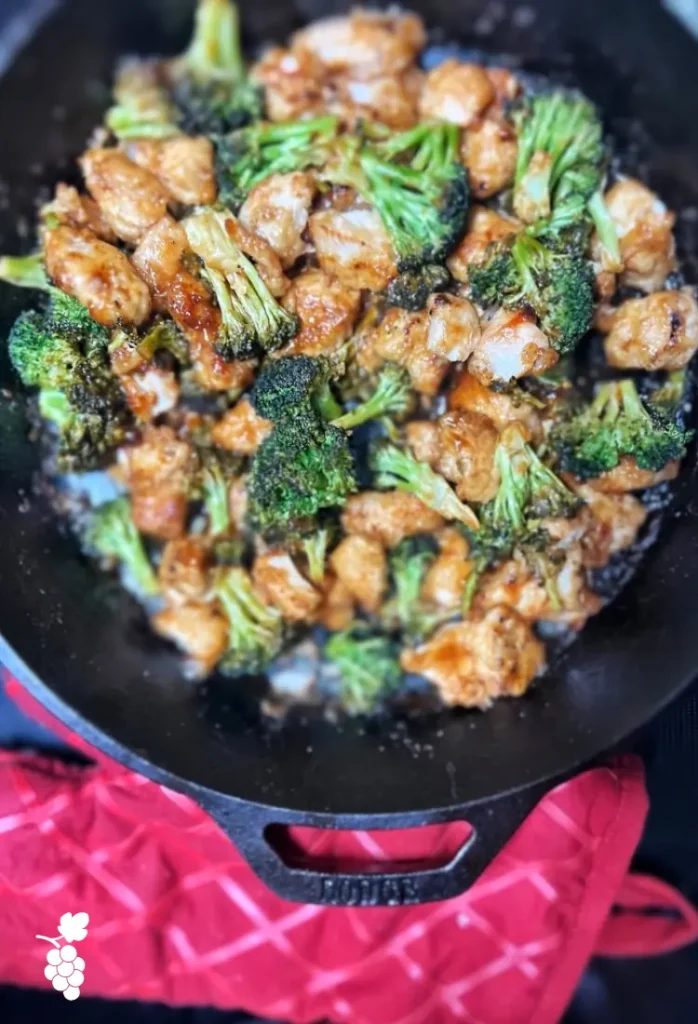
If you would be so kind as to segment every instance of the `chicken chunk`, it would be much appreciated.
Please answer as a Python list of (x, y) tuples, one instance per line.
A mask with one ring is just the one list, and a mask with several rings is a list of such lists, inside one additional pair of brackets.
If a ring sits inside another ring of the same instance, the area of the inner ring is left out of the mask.
[(498, 104), (515, 99), (521, 91), (521, 84), (514, 74), (510, 69), (502, 67), (487, 67), (486, 73), (495, 91), (496, 99)]
[(323, 210), (313, 214), (309, 220), (309, 231), (320, 266), (325, 273), (336, 276), (341, 283), (353, 288), (364, 288), (376, 291), (382, 290), (397, 273), (395, 257), (391, 243), (380, 217), (376, 211), (367, 207), (356, 207), (345, 210)]
[(194, 336), (191, 332), (188, 336), (195, 375), (202, 388), (212, 391), (226, 391), (231, 398), (242, 393), (253, 382), (255, 375), (255, 361), (228, 361), (219, 354), (209, 336), (203, 332)]
[(459, 530), (450, 527), (440, 531), (438, 538), (440, 550), (437, 556), (428, 569), (422, 586), (421, 595), (423, 600), (446, 610), (456, 610), (461, 608), (466, 584), (472, 572), (473, 564), (469, 557), (469, 545)]
[(165, 598), (169, 605), (178, 605), (197, 603), (205, 601), (210, 587), (210, 551), (206, 541), (202, 536), (188, 535), (168, 542), (164, 548), (160, 565), (158, 569), (158, 578)]
[(271, 433), (272, 427), (271, 422), (258, 415), (247, 397), (241, 399), (230, 409), (223, 416), (215, 425), (211, 432), (211, 438), (215, 444), (233, 453), (245, 456), (254, 454), (264, 439)]
[(512, 183), (517, 161), (517, 143), (514, 128), (500, 113), (487, 114), (464, 132), (461, 147), (461, 158), (469, 173), (470, 185), (473, 197), (477, 199), (483, 199), (493, 196)]
[(333, 574), (327, 574), (322, 584), (323, 594), (323, 601), (315, 616), (315, 621), (324, 628), (334, 631), (340, 631), (348, 628), (354, 619), (355, 611), (355, 599), (350, 590)]
[(45, 233), (44, 254), (48, 274), (58, 287), (85, 305), (96, 322), (111, 327), (118, 323), (140, 325), (151, 313), (151, 299), (147, 285), (138, 275), (126, 256), (117, 248), (102, 240), (86, 229), (61, 226)]
[(58, 183), (53, 201), (41, 209), (43, 217), (54, 216), (60, 223), (70, 227), (87, 229), (103, 240), (112, 243), (116, 241), (116, 236), (103, 215), (97, 203), (91, 197), (80, 194), (77, 189), (64, 183)]
[(80, 162), (88, 190), (99, 206), (104, 217), (116, 235), (125, 242), (136, 244), (149, 228), (167, 213), (168, 194), (154, 174), (129, 160), (125, 153), (117, 149), (91, 149), (84, 154)]
[(535, 574), (522, 555), (518, 553), (483, 577), (474, 600), (474, 611), (480, 611), (502, 606), (510, 608), (528, 622), (543, 620), (561, 622), (575, 629), (581, 629), (588, 617), (600, 611), (601, 599), (587, 589), (584, 560), (581, 545), (577, 543), (562, 549), (550, 559), (550, 576), (546, 581)]
[(450, 58), (427, 74), (420, 101), (420, 113), (423, 118), (447, 121), (464, 128), (470, 126), (487, 108), (494, 100), (496, 95), (493, 85), (485, 69), (481, 65), (460, 62)]
[(165, 215), (145, 233), (132, 256), (132, 262), (151, 290), (155, 304), (161, 309), (167, 308), (167, 297), (169, 288), (175, 278), (182, 270), (182, 259), (190, 250), (188, 240), (183, 227), (169, 215)]
[(489, 609), (481, 618), (441, 627), (427, 643), (414, 650), (404, 650), (400, 660), (404, 670), (422, 675), (435, 685), (447, 705), (486, 708), (498, 697), (523, 695), (533, 678), (544, 668), (545, 652), (543, 644), (535, 638), (528, 624), (512, 609), (500, 606)]
[(605, 339), (606, 357), (611, 366), (624, 369), (661, 370), (679, 370), (686, 366), (698, 347), (698, 306), (692, 291), (686, 288), (679, 290), (659, 291), (640, 299), (630, 299), (621, 305), (614, 316), (610, 332)]
[(272, 549), (256, 557), (252, 571), (252, 577), (255, 585), (265, 600), (278, 608), (284, 619), (294, 622), (309, 621), (313, 619), (323, 600), (322, 595), (300, 572), (289, 554), (279, 549)]
[(214, 150), (211, 141), (205, 137), (189, 137), (185, 135), (177, 135), (167, 139), (142, 139), (129, 144), (127, 150), (129, 158), (140, 167), (152, 173), (166, 191), (170, 199), (188, 206), (209, 205), (216, 201), (217, 187), (214, 166)]
[(468, 502), (487, 502), (495, 496), (499, 483), (499, 475), (495, 467), (494, 456), (500, 434), (490, 419), (478, 413), (462, 410), (448, 412), (435, 422), (412, 422), (407, 425), (407, 438), (416, 458), (429, 464), (447, 479), (455, 484), (456, 493), (461, 500)]
[(444, 527), (444, 520), (439, 514), (425, 505), (414, 495), (397, 491), (365, 491), (348, 498), (342, 517), (343, 528), (350, 535), (356, 534), (375, 541), (388, 548), (394, 547), (407, 537), (423, 533), (432, 533)]
[(484, 327), (480, 343), (468, 362), (468, 371), (486, 386), (496, 383), (505, 383), (521, 377), (543, 373), (554, 365), (559, 358), (546, 336), (527, 313), (522, 311), (510, 311), (502, 309)]
[(470, 264), (482, 262), (489, 245), (498, 240), (515, 234), (520, 228), (519, 222), (511, 218), (505, 217), (484, 206), (474, 205), (470, 212), (466, 234), (460, 243), (447, 260), (447, 266), (454, 278), (463, 283), (468, 283), (468, 268)]
[(337, 99), (330, 102), (330, 109), (338, 115), (346, 125), (353, 129), (363, 118), (376, 121), (400, 131), (413, 127), (418, 121), (418, 103), (423, 81), (423, 73), (416, 68), (411, 67), (399, 74), (374, 77), (367, 81), (349, 79), (339, 76), (333, 84)]
[(330, 564), (337, 577), (346, 587), (366, 612), (376, 612), (380, 606), (387, 589), (387, 560), (383, 546), (376, 540), (357, 535), (349, 535), (343, 539), (330, 555)]
[(586, 503), (582, 512), (587, 514), (584, 519), (585, 528), (581, 541), (585, 566), (599, 568), (605, 566), (612, 555), (629, 547), (636, 542), (637, 536), (647, 517), (647, 510), (639, 500), (629, 493), (621, 494), (603, 493), (588, 485), (577, 485), (575, 490)]
[(284, 307), (299, 317), (300, 327), (298, 334), (281, 354), (326, 355), (334, 351), (350, 337), (360, 311), (361, 295), (357, 289), (345, 285), (320, 270), (310, 270), (295, 278), (283, 301)]
[(195, 461), (193, 452), (188, 443), (179, 439), (172, 428), (148, 426), (140, 443), (121, 448), (118, 453), (117, 472), (131, 492), (133, 522), (141, 532), (166, 540), (173, 540), (183, 535), (188, 509), (188, 492)]
[(675, 246), (672, 230), (676, 218), (655, 194), (640, 182), (633, 179), (625, 179), (616, 183), (605, 195), (606, 206), (616, 228), (623, 266), (622, 283), (646, 292), (651, 292), (663, 287), (668, 273), (675, 268)]
[(426, 41), (424, 26), (418, 15), (393, 11), (384, 12), (356, 9), (348, 16), (336, 16), (317, 21), (292, 36), (292, 51), (309, 52), (318, 59), (326, 70), (335, 73), (348, 73), (356, 80), (367, 80), (383, 75), (396, 74), (412, 64)]
[(426, 310), (411, 312), (394, 307), (388, 309), (378, 328), (368, 334), (357, 356), (358, 364), (368, 371), (374, 370), (387, 361), (395, 362), (406, 368), (410, 376), (413, 387), (421, 393), (433, 397), (438, 391), (451, 365), (447, 359), (430, 351), (428, 346), (429, 316)]
[(519, 423), (525, 426), (531, 438), (538, 439), (542, 433), (542, 426), (539, 414), (535, 407), (521, 395), (508, 394), (503, 391), (493, 391), (486, 387), (466, 369), (462, 369), (448, 395), (448, 407), (453, 410), (465, 410), (487, 416), (501, 432), (508, 424)]
[(268, 118), (274, 122), (292, 121), (325, 113), (325, 103), (323, 91), (324, 67), (315, 55), (306, 50), (298, 49), (294, 52), (282, 47), (273, 47), (264, 54), (260, 61), (251, 68), (251, 78), (263, 86)]
[(278, 256), (284, 268), (290, 268), (308, 249), (307, 243), (302, 238), (308, 224), (309, 211), (316, 191), (315, 182), (311, 174), (302, 171), (288, 174), (275, 174), (261, 182), (252, 190), (239, 212), (239, 220), (244, 227), (266, 240)]
[(451, 362), (466, 361), (476, 348), (481, 338), (481, 328), (477, 311), (471, 302), (464, 298), (446, 293), (435, 293), (428, 298), (426, 307), (429, 321), (427, 337), (427, 346), (430, 352)]
[(590, 481), (590, 486), (601, 492), (608, 493), (620, 493), (637, 490), (642, 490), (676, 478), (680, 469), (680, 460), (671, 461), (658, 472), (640, 468), (632, 456), (623, 456), (617, 466)]
[(141, 421), (149, 421), (175, 408), (179, 399), (179, 383), (174, 372), (154, 366), (149, 367), (121, 376), (121, 384), (124, 391), (130, 408), (136, 418)]
[(167, 608), (153, 616), (151, 623), (156, 632), (172, 642), (189, 657), (192, 671), (199, 678), (211, 673), (228, 648), (228, 622), (213, 604), (191, 603), (177, 607)]

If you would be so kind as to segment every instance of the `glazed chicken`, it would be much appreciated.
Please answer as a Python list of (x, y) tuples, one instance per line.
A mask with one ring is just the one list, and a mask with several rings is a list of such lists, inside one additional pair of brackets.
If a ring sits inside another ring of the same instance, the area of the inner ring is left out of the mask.
[[(370, 713), (429, 689), (446, 705), (486, 710), (498, 698), (521, 696), (545, 669), (550, 632), (577, 631), (602, 607), (595, 574), (640, 541), (658, 500), (644, 492), (677, 476), (689, 442), (690, 362), (698, 346), (696, 292), (679, 277), (671, 209), (643, 183), (620, 172), (595, 107), (577, 91), (539, 83), (534, 91), (510, 69), (430, 52), (421, 18), (396, 9), (333, 15), (308, 25), (244, 63), (232, 0), (200, 0), (192, 39), (182, 56), (123, 61), (114, 80), (113, 103), (70, 177), (41, 208), (34, 253), (0, 259), (0, 280), (39, 294), (9, 332), (8, 357), (31, 396), (32, 436), (40, 434), (50, 474), (69, 477), (79, 508), (73, 522), (85, 551), (141, 599), (155, 634), (181, 651), (190, 678), (221, 672), (241, 685), (299, 647), (320, 646), (326, 664), (308, 692), (352, 713)], [(88, 482), (104, 471), (116, 498), (100, 502)], [(604, 349), (606, 365), (587, 373), (587, 353)]]

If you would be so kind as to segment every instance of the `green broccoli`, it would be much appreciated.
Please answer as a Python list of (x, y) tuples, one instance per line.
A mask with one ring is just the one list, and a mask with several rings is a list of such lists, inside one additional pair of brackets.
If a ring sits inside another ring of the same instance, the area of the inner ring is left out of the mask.
[(305, 532), (313, 527), (315, 517), (321, 509), (343, 506), (348, 495), (357, 490), (354, 463), (345, 432), (333, 426), (323, 424), (309, 406), (305, 411), (298, 410), (295, 416), (280, 420), (270, 435), (265, 439), (253, 458), (248, 493), (250, 522), (254, 529), (270, 538), (287, 536), (290, 530)]
[(684, 430), (658, 403), (643, 402), (632, 379), (606, 382), (600, 386), (593, 401), (576, 414), (556, 425), (551, 434), (551, 441), (562, 469), (572, 473), (582, 479), (593, 478), (616, 467), (623, 456), (631, 456), (641, 469), (658, 472), (670, 461), (683, 458), (693, 432)]
[(391, 281), (385, 291), (385, 298), (388, 305), (402, 308), (412, 312), (423, 310), (431, 294), (442, 291), (448, 288), (451, 282), (451, 276), (445, 267), (435, 264), (429, 264), (415, 271), (406, 271), (400, 274)]
[(86, 536), (87, 547), (100, 555), (121, 564), (141, 594), (151, 596), (159, 593), (159, 585), (143, 545), (141, 537), (133, 522), (129, 500), (122, 496), (95, 509), (91, 517)]
[(414, 397), (408, 372), (397, 364), (386, 363), (378, 374), (376, 386), (372, 396), (352, 410), (332, 420), (334, 426), (347, 430), (355, 428), (368, 421), (386, 416), (401, 418), (411, 411), (414, 403)]
[(325, 526), (317, 529), (310, 535), (303, 538), (302, 545), (307, 560), (310, 579), (314, 582), (321, 582), (325, 576), (326, 560), (333, 533), (329, 527)]
[(137, 341), (136, 346), (139, 355), (146, 361), (151, 361), (157, 352), (168, 352), (180, 365), (187, 365), (190, 361), (189, 348), (185, 337), (175, 323), (170, 320), (162, 320), (149, 329), (143, 338)]
[(381, 698), (397, 690), (402, 680), (402, 673), (399, 663), (399, 645), (385, 636), (371, 636), (355, 629), (333, 634), (325, 646), (325, 655), (337, 668), (340, 678), (340, 701), (349, 713), (356, 714), (368, 713), (374, 710)]
[(524, 101), (513, 114), (518, 136), (517, 164), (515, 172), (513, 204), (516, 215), (526, 223), (556, 221), (559, 229), (586, 219), (586, 205), (602, 183), (607, 158), (602, 126), (595, 107), (584, 97), (578, 93), (560, 89), (554, 89)]
[(230, 236), (226, 226), (232, 215), (226, 210), (206, 208), (188, 218), (183, 222), (190, 245), (203, 262), (202, 274), (214, 292), (221, 312), (222, 326), (215, 348), (225, 359), (232, 360), (252, 357), (262, 351), (273, 351), (291, 340), (297, 332), (299, 324), (298, 319), (284, 309), (273, 296), (252, 261), (246, 257)]
[(216, 150), (216, 167), (219, 192), (218, 201), (238, 211), (254, 186), (274, 174), (283, 174), (323, 165), (327, 160), (330, 146), (338, 132), (338, 119), (329, 115), (313, 119), (282, 123), (259, 122), (217, 139)]
[(52, 287), (46, 274), (41, 254), (32, 254), (25, 256), (0, 256), (0, 280), (17, 287), (21, 287), (45, 291), (49, 291)]
[(415, 271), (425, 265), (442, 263), (462, 235), (465, 228), (469, 201), (468, 176), (458, 157), (458, 128), (448, 123), (422, 123), (414, 128), (379, 141), (369, 141), (345, 136), (335, 148), (333, 158), (322, 173), (332, 183), (351, 186), (378, 211), (395, 248), (399, 271)]
[(198, 470), (193, 477), (191, 497), (202, 501), (208, 521), (208, 534), (214, 538), (221, 538), (230, 532), (232, 523), (229, 507), (229, 493), (231, 481), (241, 474), (242, 459), (220, 448), (207, 444), (201, 444), (197, 446), (198, 458)]
[(670, 417), (681, 422), (684, 417), (687, 388), (687, 373), (686, 368), (668, 373), (666, 380), (649, 395), (648, 400), (650, 404)]
[(601, 188), (594, 193), (589, 201), (588, 210), (594, 224), (600, 245), (602, 264), (604, 270), (620, 273), (623, 268), (623, 261), (621, 255), (618, 237), (615, 225), (608, 211)]
[(419, 462), (408, 452), (392, 444), (383, 442), (374, 446), (371, 454), (370, 463), (376, 486), (383, 489), (395, 488), (415, 495), (426, 505), (443, 515), (446, 519), (459, 521), (476, 531), (479, 527), (478, 519), (470, 507), (461, 502), (445, 479), (424, 463)]
[(307, 356), (288, 356), (268, 361), (257, 378), (250, 394), (251, 402), (259, 415), (276, 423), (300, 413), (305, 417), (312, 408), (322, 420), (334, 420), (342, 414), (342, 408), (334, 397), (330, 386), (331, 366), (324, 360)]
[(180, 126), (185, 133), (211, 135), (224, 134), (260, 117), (263, 109), (262, 90), (247, 77), (241, 46), (238, 8), (229, 0), (198, 0), (193, 38), (185, 54), (171, 65), (171, 75), (174, 85), (173, 96), (180, 113)]
[(120, 140), (147, 138), (156, 139), (167, 138), (180, 133), (177, 124), (177, 111), (171, 103), (166, 90), (157, 81), (157, 70), (153, 63), (130, 58), (120, 68), (114, 90), (115, 104), (107, 111), (105, 122), (110, 131)]
[(591, 263), (575, 251), (554, 251), (527, 232), (522, 232), (512, 241), (507, 239), (493, 244), (489, 249), (484, 263), (469, 268), (470, 283), (474, 299), (483, 306), (504, 304), (508, 308), (531, 307), (538, 318), (541, 328), (549, 337), (554, 348), (561, 354), (567, 354), (591, 327), (594, 308), (594, 277)]
[(223, 609), (229, 624), (228, 648), (219, 665), (221, 672), (231, 675), (262, 672), (280, 652), (283, 639), (283, 621), (280, 614), (275, 608), (265, 605), (255, 590), (249, 575), (243, 568), (233, 566), (221, 570), (215, 585), (214, 592)]
[(430, 606), (421, 599), (421, 590), (428, 570), (435, 558), (438, 548), (432, 538), (420, 536), (407, 538), (391, 551), (389, 558), (390, 573), (394, 589), (394, 595), (384, 605), (381, 611), (381, 621), (387, 629), (400, 631), (409, 643), (417, 644), (423, 642), (438, 626), (451, 617), (451, 613)]

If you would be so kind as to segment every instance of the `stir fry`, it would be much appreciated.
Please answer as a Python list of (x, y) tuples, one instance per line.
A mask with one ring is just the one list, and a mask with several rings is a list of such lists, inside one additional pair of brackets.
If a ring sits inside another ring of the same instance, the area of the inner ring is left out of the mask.
[[(419, 64), (427, 35), (416, 14), (360, 10), (314, 23), (248, 66), (241, 51), (237, 10), (231, 0), (199, 0), (191, 43), (175, 59), (127, 60), (118, 68), (111, 107), (79, 161), (83, 189), (60, 182), (40, 214), (36, 251), (0, 260), (0, 279), (35, 292), (33, 307), (19, 316), (8, 338), (10, 358), (40, 422), (54, 477), (107, 472), (118, 497), (92, 507), (81, 527), (83, 548), (143, 600), (154, 631), (183, 651), (190, 672), (201, 678), (217, 670), (234, 678), (262, 672), (309, 636), (322, 645), (347, 712), (371, 713), (418, 675), (449, 705), (484, 708), (500, 697), (521, 695), (544, 669), (551, 626), (577, 630), (603, 606), (590, 575), (635, 542), (647, 516), (639, 492), (675, 477), (688, 444), (686, 367), (698, 346), (698, 308), (693, 290), (678, 283), (672, 214), (647, 186), (611, 170), (610, 149), (597, 108), (574, 89), (525, 87), (510, 70), (451, 59), (426, 73)], [(592, 391), (578, 387), (577, 367), (593, 331), (602, 333), (605, 365)]]

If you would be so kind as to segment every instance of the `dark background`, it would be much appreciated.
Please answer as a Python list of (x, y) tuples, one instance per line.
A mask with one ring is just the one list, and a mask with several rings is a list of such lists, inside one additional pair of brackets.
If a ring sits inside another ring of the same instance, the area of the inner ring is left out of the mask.
[[(651, 802), (649, 820), (633, 867), (652, 873), (677, 886), (690, 899), (698, 904), (698, 683), (628, 744), (642, 755), (645, 762)], [(651, 1024), (660, 1020), (669, 1024), (694, 1024), (698, 1017), (698, 944), (683, 951), (651, 960), (635, 961), (597, 960), (590, 965), (565, 1019), (565, 1024)], [(249, 1022), (247, 1015), (190, 1010), (174, 1011), (154, 1005), (113, 1003), (83, 998), (71, 1004), (56, 998), (54, 992), (38, 993), (0, 986), (0, 1022), (11, 1024), (35, 1020), (83, 1022), (98, 1021), (111, 1024), (127, 1018), (135, 1024), (206, 1024)], [(53, 0), (0, 0), (0, 74), (32, 28), (32, 10), (39, 20), (53, 5)], [(65, 746), (21, 714), (0, 691), (0, 746), (41, 747), (67, 752)], [(698, 2), (674, 2), (677, 7), (694, 8), (698, 22)], [(667, 31), (674, 31), (667, 16)], [(644, 0), (636, 11), (640, 18)]]

